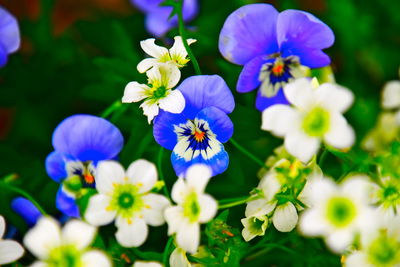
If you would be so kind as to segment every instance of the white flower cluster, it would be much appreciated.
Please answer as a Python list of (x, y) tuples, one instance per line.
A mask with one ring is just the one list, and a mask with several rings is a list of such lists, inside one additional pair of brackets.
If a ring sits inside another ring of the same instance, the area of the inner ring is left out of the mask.
[[(159, 108), (172, 113), (181, 113), (185, 107), (185, 100), (181, 92), (173, 89), (179, 82), (181, 75), (179, 68), (184, 67), (189, 60), (187, 57), (188, 55), (184, 47), (182, 38), (176, 35), (174, 45), (169, 49), (156, 45), (154, 37), (140, 42), (142, 48), (150, 57), (143, 60), (136, 66), (140, 73), (146, 73), (148, 80), (148, 84), (141, 84), (135, 81), (131, 82), (126, 85), (122, 102), (127, 103), (137, 102), (145, 100), (140, 106), (143, 110), (148, 119), (149, 124), (159, 112)], [(197, 41), (193, 39), (187, 39), (189, 45)]]

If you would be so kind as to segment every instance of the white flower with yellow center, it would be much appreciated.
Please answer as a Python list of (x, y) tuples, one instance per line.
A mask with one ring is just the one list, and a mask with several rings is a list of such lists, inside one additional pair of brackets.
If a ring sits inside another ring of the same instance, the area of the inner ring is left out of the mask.
[(151, 193), (150, 192), (157, 182), (157, 174), (156, 167), (151, 163), (142, 159), (132, 162), (126, 172), (120, 164), (114, 161), (104, 161), (100, 162), (97, 169), (96, 184), (96, 189), (100, 193), (91, 197), (85, 214), (85, 218), (90, 224), (98, 226), (108, 224), (115, 220), (115, 224), (118, 230), (116, 233), (116, 239), (123, 247), (137, 247), (144, 243), (148, 234), (148, 224), (152, 226), (159, 226), (165, 223), (163, 215), (164, 210), (169, 204), (168, 199), (162, 195)]
[(396, 267), (400, 266), (400, 219), (398, 216), (388, 223), (381, 226), (374, 230), (362, 234), (360, 240), (360, 249), (352, 252), (351, 254), (345, 257), (344, 266), (349, 267)]
[[(183, 44), (182, 38), (179, 35), (174, 38), (175, 41), (172, 47), (168, 50), (167, 48), (159, 46), (155, 44), (155, 39), (153, 38), (141, 41), (140, 44), (145, 53), (152, 57), (143, 60), (138, 64), (137, 68), (140, 73), (143, 73), (160, 63), (172, 63), (177, 69), (183, 67), (189, 61), (187, 52)], [(188, 46), (189, 45), (197, 41), (194, 39), (187, 39)]]
[(24, 250), (22, 246), (17, 242), (12, 240), (3, 240), (2, 238), (5, 232), (5, 228), (6, 226), (4, 218), (0, 214), (0, 265), (10, 263), (15, 261), (21, 257), (23, 256)]
[(215, 215), (217, 211), (217, 202), (209, 195), (204, 193), (205, 188), (211, 176), (211, 170), (205, 165), (196, 164), (190, 167), (186, 174), (186, 179), (178, 178), (172, 189), (172, 199), (179, 205), (170, 207), (165, 210), (165, 218), (168, 224), (168, 234), (171, 235), (176, 233), (176, 241), (179, 247), (190, 253), (194, 253), (197, 251), (200, 241), (200, 224), (210, 221)]
[(105, 267), (112, 266), (112, 264), (106, 255), (101, 251), (87, 248), (93, 241), (96, 235), (96, 228), (88, 224), (78, 220), (71, 220), (67, 222), (65, 226), (61, 230), (57, 221), (50, 217), (42, 217), (32, 229), (28, 231), (24, 238), (24, 245), (31, 253), (40, 260), (33, 263), (32, 267), (58, 267), (62, 266), (75, 267)]
[(307, 236), (324, 236), (327, 244), (333, 251), (339, 253), (344, 251), (353, 241), (356, 234), (362, 231), (367, 231), (375, 226), (376, 218), (374, 210), (368, 205), (369, 201), (369, 182), (359, 177), (346, 180), (342, 185), (336, 185), (332, 179), (320, 177), (308, 182), (306, 190), (307, 194), (306, 197), (311, 207), (305, 210), (300, 219), (299, 228), (302, 233)]
[(398, 179), (388, 176), (380, 179), (379, 185), (371, 183), (371, 200), (373, 204), (377, 205), (379, 211), (381, 215), (379, 216), (385, 221), (390, 221), (397, 216), (400, 212), (400, 182)]
[(182, 94), (179, 90), (171, 90), (176, 86), (180, 79), (180, 70), (170, 63), (159, 63), (152, 68), (146, 73), (148, 77), (148, 85), (140, 84), (137, 82), (131, 82), (126, 85), (122, 102), (127, 103), (138, 102), (144, 99), (146, 100), (140, 106), (143, 110), (148, 119), (149, 124), (159, 112), (159, 108), (172, 113), (181, 113), (185, 106), (185, 100)]
[(285, 86), (284, 91), (285, 95), (292, 106), (284, 105), (280, 104), (274, 105), (263, 111), (261, 129), (270, 131), (277, 136), (285, 138), (284, 145), (287, 151), (299, 159), (306, 164), (318, 151), (321, 141), (333, 147), (340, 149), (348, 148), (352, 146), (355, 140), (355, 136), (354, 131), (343, 116), (342, 113), (348, 109), (352, 103), (354, 97), (351, 91), (335, 84), (326, 83), (319, 86), (315, 79), (311, 80), (305, 78), (301, 78)]

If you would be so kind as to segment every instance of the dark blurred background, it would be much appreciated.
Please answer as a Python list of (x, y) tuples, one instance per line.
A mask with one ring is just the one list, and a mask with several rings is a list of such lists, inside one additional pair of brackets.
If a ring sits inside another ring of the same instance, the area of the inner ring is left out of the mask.
[[(99, 115), (114, 102), (122, 97), (125, 85), (132, 80), (145, 82), (145, 75), (139, 75), (135, 67), (144, 56), (138, 41), (152, 37), (144, 29), (144, 16), (127, 0), (0, 0), (1, 4), (19, 19), (23, 44), (18, 52), (10, 56), (10, 61), (0, 72), (0, 177), (14, 174), (14, 184), (29, 192), (52, 214), (57, 214), (54, 204), (55, 193), (58, 185), (47, 177), (44, 167), (45, 157), (52, 151), (51, 138), (53, 130), (61, 120), (73, 114), (84, 113)], [(314, 14), (331, 27), (336, 35), (335, 45), (326, 51), (332, 57), (332, 68), (338, 83), (351, 89), (356, 95), (356, 102), (347, 117), (357, 132), (358, 143), (375, 123), (380, 107), (380, 91), (387, 80), (398, 79), (400, 36), (400, 1), (313, 0), (252, 1), (248, 0), (200, 0), (200, 13), (189, 25), (189, 36), (199, 41), (192, 47), (204, 74), (219, 74), (225, 79), (235, 95), (237, 106), (231, 117), (235, 126), (234, 138), (261, 159), (266, 159), (281, 141), (260, 130), (261, 115), (254, 107), (254, 94), (238, 95), (234, 89), (241, 68), (226, 62), (219, 53), (217, 44), (219, 32), (227, 16), (241, 5), (257, 2), (271, 3), (280, 11), (291, 8), (304, 10)], [(121, 154), (121, 162), (126, 166), (135, 159), (142, 157), (155, 162), (159, 148), (152, 137), (152, 129), (139, 109), (139, 103), (122, 106), (108, 118), (121, 129), (125, 138), (125, 146)], [(232, 161), (227, 172), (214, 178), (207, 190), (218, 199), (246, 195), (257, 183), (258, 166), (244, 156), (228, 143), (226, 147)], [(0, 191), (0, 214), (4, 214), (19, 229), (25, 230), (26, 226), (9, 208), (10, 199), (16, 194)], [(170, 152), (165, 152), (163, 166), (169, 189), (176, 179), (169, 161)], [(178, 35), (177, 30), (173, 30), (158, 42), (170, 46), (172, 36)], [(243, 216), (244, 207), (237, 207), (235, 224), (241, 229), (238, 219)], [(183, 78), (195, 74), (190, 63), (183, 71)], [(334, 176), (339, 174), (333, 161), (329, 173)]]

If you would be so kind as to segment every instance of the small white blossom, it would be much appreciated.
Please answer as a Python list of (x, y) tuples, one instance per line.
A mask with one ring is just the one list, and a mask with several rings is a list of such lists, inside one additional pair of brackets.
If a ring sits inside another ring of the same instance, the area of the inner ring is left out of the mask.
[(269, 220), (267, 216), (263, 215), (261, 216), (252, 216), (241, 219), (241, 221), (244, 227), (242, 231), (242, 235), (245, 241), (247, 242), (251, 240), (257, 236), (262, 236), (264, 235), (269, 223)]
[(186, 251), (179, 247), (176, 247), (170, 256), (169, 261), (170, 266), (181, 267), (189, 267), (193, 266), (191, 264), (187, 258), (186, 253)]
[(137, 247), (144, 243), (148, 234), (148, 224), (152, 226), (159, 226), (165, 223), (163, 215), (164, 210), (169, 204), (168, 199), (161, 195), (149, 192), (155, 185), (157, 181), (157, 174), (156, 167), (151, 163), (142, 159), (132, 162), (126, 172), (120, 164), (114, 161), (102, 161), (98, 164), (96, 182), (96, 189), (100, 193), (91, 197), (85, 214), (85, 219), (91, 224), (97, 226), (109, 224), (115, 219), (115, 224), (118, 230), (116, 233), (116, 239), (123, 247)]
[[(189, 61), (187, 52), (183, 44), (182, 38), (179, 35), (174, 38), (175, 41), (173, 46), (168, 50), (167, 48), (159, 46), (155, 44), (155, 39), (153, 38), (141, 41), (140, 44), (145, 53), (152, 57), (143, 60), (138, 64), (137, 68), (140, 73), (143, 73), (160, 63), (172, 63), (177, 69), (183, 67)], [(194, 39), (187, 39), (188, 46), (189, 45), (197, 41)]]
[(12, 240), (6, 240), (2, 239), (4, 235), (6, 226), (4, 218), (0, 214), (0, 265), (3, 264), (11, 263), (23, 256), (24, 250), (22, 246), (17, 242)]
[(185, 100), (182, 94), (179, 90), (171, 90), (176, 86), (180, 79), (180, 72), (173, 64), (167, 63), (161, 63), (156, 65), (147, 72), (148, 80), (149, 85), (141, 84), (137, 82), (131, 82), (126, 85), (122, 102), (127, 103), (138, 102), (144, 99), (146, 100), (140, 105), (148, 119), (149, 124), (159, 112), (159, 108), (172, 113), (181, 113), (185, 106)]
[(326, 83), (319, 86), (316, 85), (316, 80), (311, 81), (306, 78), (301, 78), (285, 86), (283, 90), (288, 100), (293, 106), (279, 104), (271, 106), (264, 111), (262, 117), (262, 129), (270, 131), (277, 136), (285, 138), (284, 145), (288, 152), (305, 163), (309, 162), (313, 155), (317, 153), (322, 139), (326, 144), (339, 149), (343, 149), (351, 147), (355, 140), (355, 136), (354, 131), (343, 116), (342, 113), (348, 109), (352, 103), (354, 97), (351, 91), (335, 84)]
[(135, 261), (135, 262), (132, 267), (163, 267), (163, 265), (158, 262), (154, 261)]
[(179, 205), (170, 207), (165, 210), (165, 217), (168, 224), (168, 234), (171, 235), (176, 233), (176, 241), (178, 246), (190, 253), (194, 253), (197, 251), (200, 241), (200, 224), (210, 221), (215, 215), (217, 211), (217, 202), (209, 195), (204, 193), (205, 188), (211, 176), (211, 171), (207, 166), (198, 164), (190, 167), (186, 174), (186, 179), (178, 178), (172, 189), (172, 199)]
[(87, 249), (94, 239), (96, 234), (96, 228), (88, 224), (78, 220), (70, 220), (61, 230), (57, 221), (50, 217), (42, 217), (32, 229), (28, 231), (24, 238), (24, 244), (31, 253), (39, 259), (39, 261), (34, 262), (32, 266), (50, 267), (55, 266), (94, 267), (105, 267), (112, 266), (111, 262), (105, 254), (99, 250)]
[(373, 228), (376, 224), (376, 215), (374, 210), (368, 205), (369, 201), (369, 182), (359, 177), (346, 180), (342, 185), (336, 185), (332, 179), (321, 177), (314, 177), (314, 179), (309, 181), (306, 186), (305, 193), (311, 207), (305, 210), (300, 218), (299, 227), (301, 233), (307, 236), (324, 236), (327, 244), (333, 251), (339, 253), (344, 251), (353, 241), (356, 234)]

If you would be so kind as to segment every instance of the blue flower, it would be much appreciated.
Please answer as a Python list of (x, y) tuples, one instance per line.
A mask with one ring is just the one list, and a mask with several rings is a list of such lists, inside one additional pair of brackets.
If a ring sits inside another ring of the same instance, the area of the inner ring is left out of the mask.
[(123, 146), (123, 137), (119, 129), (108, 121), (102, 118), (90, 115), (74, 115), (65, 119), (58, 125), (53, 134), (52, 143), (55, 151), (51, 152), (46, 159), (46, 170), (49, 176), (54, 180), (59, 183), (63, 182), (57, 193), (56, 202), (56, 206), (66, 215), (75, 217), (79, 217), (79, 210), (75, 202), (76, 195), (71, 192), (79, 191), (80, 187), (94, 187), (95, 183), (95, 168), (97, 163), (102, 160), (107, 160), (116, 158)]
[(30, 227), (31, 227), (36, 224), (37, 220), (43, 215), (40, 212), (32, 202), (25, 198), (21, 197), (17, 197), (12, 200), (11, 205), (12, 210), (23, 218), (28, 225)]
[(18, 23), (15, 17), (3, 8), (0, 5), (0, 67), (3, 67), (7, 63), (8, 59), (8, 55), (18, 50), (20, 43), (20, 34), (19, 30)]
[[(172, 11), (172, 7), (166, 6), (159, 6), (165, 0), (130, 0), (133, 4), (146, 14), (145, 26), (148, 32), (156, 37), (159, 37), (164, 35), (171, 29), (178, 25), (178, 20), (176, 15), (171, 18), (169, 18)], [(190, 21), (197, 15), (198, 11), (198, 0), (184, 0), (183, 7), (183, 17), (184, 21)]]
[(180, 90), (185, 98), (186, 104), (185, 108), (182, 113), (177, 114), (161, 111), (154, 122), (153, 133), (156, 141), (162, 146), (173, 151), (171, 157), (172, 164), (177, 175), (179, 176), (185, 173), (188, 167), (197, 163), (202, 163), (207, 165), (211, 168), (214, 176), (223, 172), (227, 169), (229, 162), (229, 157), (222, 144), (229, 140), (233, 133), (233, 125), (227, 114), (232, 112), (235, 105), (233, 95), (223, 79), (219, 76), (215, 75), (202, 75), (190, 77), (183, 81), (177, 90)]
[(281, 88), (293, 79), (304, 76), (304, 66), (310, 68), (319, 68), (330, 64), (330, 58), (321, 50), (331, 46), (334, 41), (334, 34), (329, 27), (314, 16), (306, 12), (295, 10), (287, 10), (280, 13), (272, 6), (268, 4), (250, 4), (242, 7), (233, 12), (226, 20), (219, 37), (219, 49), (222, 55), (230, 62), (244, 66), (237, 84), (237, 91), (242, 93), (252, 91), (260, 86), (255, 106), (261, 111), (274, 104), (288, 104)]

